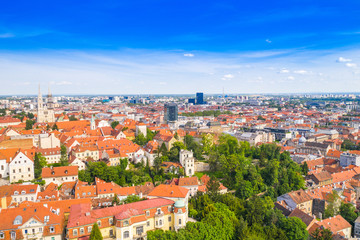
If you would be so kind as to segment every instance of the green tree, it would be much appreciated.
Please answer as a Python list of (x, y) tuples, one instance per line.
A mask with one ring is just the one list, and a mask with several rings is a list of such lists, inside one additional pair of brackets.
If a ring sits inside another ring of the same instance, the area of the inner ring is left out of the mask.
[(68, 159), (67, 150), (65, 146), (66, 145), (61, 145), (60, 151), (61, 155), (60, 160), (60, 165), (63, 166), (68, 166), (69, 164)]
[(139, 196), (135, 195), (128, 195), (130, 196), (126, 196), (128, 197), (121, 202), (124, 202), (125, 204), (141, 201), (145, 199), (141, 199)]
[(340, 197), (337, 191), (333, 190), (331, 194), (329, 194), (327, 202), (329, 203), (325, 209), (324, 214), (324, 218), (327, 218), (332, 217), (338, 214), (339, 208)]
[(114, 130), (118, 124), (119, 126), (119, 122), (118, 121), (113, 121), (111, 124), (111, 126)]
[(353, 205), (349, 203), (341, 202), (340, 209), (339, 213), (344, 219), (354, 226), (354, 223), (358, 216), (357, 217), (356, 209)]
[(30, 119), (34, 119), (34, 114), (29, 112), (27, 115), (28, 118)]
[(247, 199), (253, 195), (253, 186), (251, 182), (244, 180), (242, 180), (239, 184), (238, 188), (236, 190), (235, 195), (241, 199)]
[(147, 143), (147, 139), (145, 137), (142, 133), (140, 133), (135, 137), (134, 141), (135, 143), (141, 146), (143, 146)]
[(308, 232), (306, 229), (307, 226), (306, 225), (302, 220), (296, 217), (291, 217), (287, 218), (282, 218), (279, 224), (281, 229), (284, 230), (285, 233), (288, 238), (288, 239), (295, 240), (303, 240), (308, 238)]
[(98, 225), (96, 224), (98, 223), (94, 223), (92, 229), (89, 240), (103, 240), (103, 237), (100, 230)]
[(34, 171), (35, 177), (36, 179), (41, 177), (42, 169), (42, 168), (46, 166), (47, 164), (46, 158), (40, 153), (36, 153), (34, 159)]
[(70, 115), (69, 117), (69, 121), (77, 121), (78, 120), (74, 115)]
[(209, 195), (212, 199), (216, 199), (219, 193), (220, 189), (220, 184), (216, 177), (215, 176), (211, 176), (209, 181), (207, 182), (206, 187), (207, 191)]
[(31, 130), (32, 129), (34, 124), (35, 124), (35, 121), (33, 120), (28, 120), (30, 119), (26, 120), (26, 125), (25, 129), (27, 130)]
[(121, 203), (119, 199), (117, 194), (115, 194), (112, 202), (113, 205), (119, 205)]
[(203, 134), (202, 136), (202, 140), (203, 148), (204, 152), (208, 154), (210, 152), (214, 145), (213, 142), (214, 140), (213, 135), (209, 134)]
[(56, 123), (52, 126), (52, 130), (58, 130), (58, 127)]

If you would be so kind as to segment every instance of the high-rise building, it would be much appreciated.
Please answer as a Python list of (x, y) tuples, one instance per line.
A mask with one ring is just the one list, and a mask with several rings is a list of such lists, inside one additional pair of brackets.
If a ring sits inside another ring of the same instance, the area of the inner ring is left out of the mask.
[(164, 105), (164, 117), (166, 122), (170, 122), (177, 121), (178, 119), (178, 108), (177, 104), (173, 103), (168, 103)]
[(196, 92), (196, 104), (204, 104), (203, 93), (202, 92), (198, 92), (197, 94)]
[(192, 98), (188, 99), (188, 101), (189, 105), (190, 103), (194, 105), (196, 104), (196, 99), (195, 98)]

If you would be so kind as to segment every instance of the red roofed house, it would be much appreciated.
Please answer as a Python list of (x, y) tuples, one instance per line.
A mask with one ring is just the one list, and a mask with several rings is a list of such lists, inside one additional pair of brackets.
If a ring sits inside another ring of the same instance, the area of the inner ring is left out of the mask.
[(182, 177), (177, 179), (173, 179), (170, 184), (171, 185), (175, 185), (183, 187), (189, 190), (190, 197), (195, 196), (197, 193), (199, 185), (199, 181), (197, 177), (195, 176), (191, 177)]
[(60, 186), (62, 183), (67, 182), (72, 182), (77, 180), (78, 178), (78, 167), (76, 166), (64, 166), (60, 167), (44, 168), (42, 170), (42, 178), (45, 182), (45, 186), (53, 182), (54, 183)]
[(309, 233), (311, 234), (312, 233), (317, 229), (321, 227), (323, 227), (330, 230), (333, 234), (337, 234), (344, 235), (342, 236), (346, 238), (344, 239), (349, 239), (351, 236), (351, 228), (352, 228), (351, 224), (344, 219), (341, 215), (336, 215), (338, 216), (328, 218), (323, 220), (316, 223), (309, 229)]
[(156, 229), (167, 230), (177, 230), (185, 226), (187, 221), (187, 211), (184, 202), (171, 200), (163, 198), (156, 198), (147, 200), (111, 207), (96, 209), (91, 209), (91, 204), (84, 204), (72, 205), (67, 226), (67, 236), (69, 240), (82, 239), (90, 235), (94, 223), (97, 223), (104, 239), (112, 238), (121, 239), (146, 239), (147, 233)]
[(159, 197), (169, 199), (175, 201), (181, 200), (185, 202), (186, 210), (188, 210), (187, 205), (188, 207), (188, 200), (190, 195), (190, 191), (186, 188), (180, 186), (160, 184), (160, 185), (156, 187), (148, 194), (148, 198), (150, 199)]
[(53, 239), (59, 240), (63, 239), (64, 225), (64, 213), (59, 210), (52, 209), (46, 206), (30, 202), (25, 202), (20, 207), (4, 209), (0, 212), (0, 239), (7, 239), (11, 240), (20, 239)]

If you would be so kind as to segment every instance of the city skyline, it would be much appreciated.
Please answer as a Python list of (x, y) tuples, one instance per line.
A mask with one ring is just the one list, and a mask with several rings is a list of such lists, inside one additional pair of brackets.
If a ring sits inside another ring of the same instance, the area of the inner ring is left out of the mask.
[(221, 93), (224, 87), (227, 94), (343, 92), (360, 92), (360, 60), (359, 53), (360, 30), (356, 23), (360, 20), (356, 10), (359, 6), (358, 2), (350, 1), (343, 5), (322, 1), (314, 2), (306, 1), (288, 3), (284, 1), (273, 3), (239, 3), (231, 1), (219, 3), (214, 1), (193, 3), (186, 1), (169, 3), (164, 1), (151, 2), (143, 1), (132, 3), (110, 3), (105, 4), (95, 1), (86, 4), (65, 2), (61, 4), (46, 5), (44, 1), (23, 2), (22, 4), (6, 3), (0, 11), (0, 77), (2, 85), (0, 95), (20, 95), (35, 94), (38, 83), (52, 85), (54, 95), (100, 94), (104, 95), (145, 94), (187, 94), (199, 91), (212, 94)]

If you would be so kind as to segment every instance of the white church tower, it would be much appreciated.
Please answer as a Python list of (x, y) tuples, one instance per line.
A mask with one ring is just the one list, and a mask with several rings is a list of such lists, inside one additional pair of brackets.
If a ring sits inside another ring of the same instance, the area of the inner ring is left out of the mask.
[(38, 123), (51, 122), (55, 122), (55, 117), (53, 109), (53, 103), (52, 96), (50, 92), (50, 88), (49, 87), (48, 102), (48, 106), (44, 104), (42, 94), (41, 96), (40, 83), (39, 85), (37, 103), (37, 121)]
[(182, 149), (180, 151), (179, 161), (180, 159), (180, 164), (184, 167), (185, 175), (186, 176), (190, 176), (194, 175), (195, 171), (195, 160), (193, 156), (193, 153), (194, 152)]

